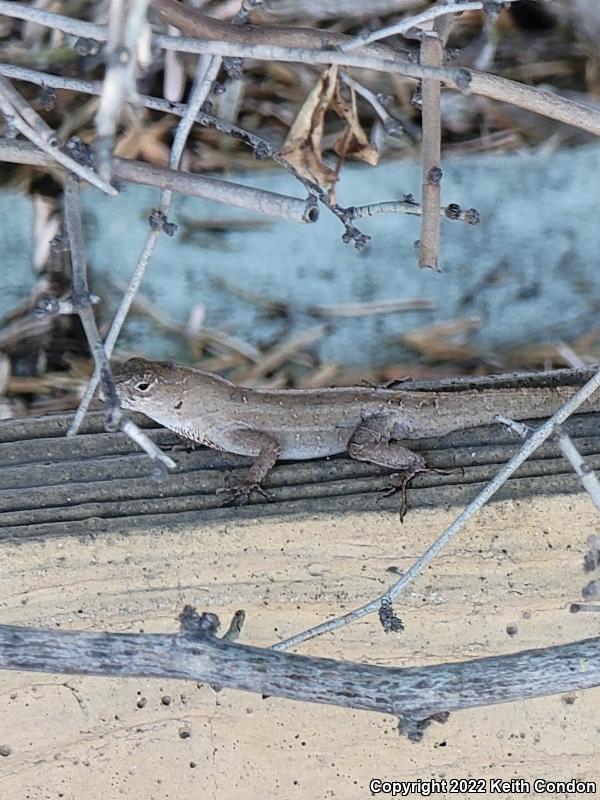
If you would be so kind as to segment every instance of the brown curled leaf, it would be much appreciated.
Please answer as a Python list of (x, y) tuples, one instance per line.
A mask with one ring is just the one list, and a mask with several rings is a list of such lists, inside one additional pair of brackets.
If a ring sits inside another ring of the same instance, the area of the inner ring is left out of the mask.
[(337, 173), (322, 161), (322, 146), (325, 114), (331, 104), (337, 85), (338, 67), (333, 65), (322, 73), (319, 80), (307, 97), (296, 118), (280, 151), (281, 156), (287, 159), (303, 177), (315, 182), (325, 189), (332, 189), (337, 179)]
[(353, 87), (350, 87), (351, 102), (346, 101), (342, 95), (340, 83), (338, 79), (332, 103), (333, 110), (347, 123), (343, 133), (333, 146), (335, 151), (342, 159), (351, 156), (366, 162), (372, 166), (378, 165), (379, 157), (378, 151), (370, 145), (365, 132), (358, 118), (356, 102), (356, 94)]

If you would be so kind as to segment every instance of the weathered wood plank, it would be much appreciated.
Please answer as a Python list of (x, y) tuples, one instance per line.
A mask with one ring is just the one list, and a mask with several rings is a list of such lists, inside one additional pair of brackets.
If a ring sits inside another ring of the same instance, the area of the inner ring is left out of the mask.
[[(247, 468), (248, 459), (203, 448), (188, 452), (176, 435), (145, 421), (146, 428), (162, 447), (175, 450), (177, 470), (157, 481), (153, 479), (155, 465), (122, 434), (102, 431), (103, 413), (95, 411), (89, 418), (83, 434), (71, 440), (64, 437), (70, 415), (54, 415), (41, 419), (8, 421), (0, 424), (0, 537), (23, 537), (111, 530), (124, 524), (135, 527), (168, 524), (195, 524), (217, 520), (291, 514), (396, 509), (398, 497), (383, 497), (382, 490), (391, 485), (387, 471), (371, 464), (360, 463), (343, 456), (323, 460), (277, 464), (266, 485), (271, 502), (258, 497), (245, 508), (227, 506), (228, 495), (215, 493)], [(447, 476), (430, 472), (416, 477), (409, 492), (409, 507), (422, 508), (468, 502), (520, 444), (513, 433), (497, 425), (457, 432), (438, 440), (426, 439), (413, 443), (432, 468), (451, 471)], [(499, 494), (497, 499), (580, 490), (580, 484), (554, 444), (548, 443), (533, 456)], [(600, 415), (590, 413), (572, 418), (566, 427), (592, 467), (600, 467)]]

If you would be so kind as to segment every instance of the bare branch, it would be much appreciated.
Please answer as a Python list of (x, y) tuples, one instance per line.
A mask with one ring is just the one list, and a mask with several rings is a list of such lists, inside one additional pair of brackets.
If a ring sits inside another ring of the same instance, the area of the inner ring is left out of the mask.
[[(421, 202), (422, 208), (419, 267), (438, 270), (441, 221), (440, 214), (441, 180), (442, 176), (441, 161), (441, 112), (440, 108), (441, 86), (439, 81), (423, 78), (422, 85), (422, 141), (421, 156), (422, 178), (422, 193)], [(442, 66), (444, 49), (440, 38), (435, 31), (425, 33), (420, 49), (420, 60), (424, 66)]]
[[(352, 40), (350, 36), (331, 30), (323, 30), (316, 28), (288, 27), (281, 26), (249, 27), (219, 20), (208, 16), (175, 0), (150, 0), (150, 4), (155, 8), (162, 20), (178, 28), (181, 32), (199, 39), (254, 46), (259, 48), (279, 44), (285, 47), (313, 49), (317, 50), (338, 49)], [(359, 52), (385, 58), (398, 58), (398, 53), (392, 48), (378, 43), (361, 48)]]
[[(389, 36), (406, 33), (410, 30), (431, 22), (444, 15), (462, 13), (466, 11), (483, 9), (487, 4), (481, 0), (459, 0), (459, 2), (442, 2), (417, 14), (405, 17), (398, 21), (382, 28), (362, 33), (347, 42), (340, 45), (340, 49), (344, 51), (353, 49)], [(490, 0), (500, 6), (505, 0)], [(515, 0), (507, 0), (507, 2), (515, 2)]]
[(24, 100), (6, 78), (0, 78), (0, 108), (5, 117), (10, 120), (17, 130), (49, 156), (53, 165), (57, 162), (67, 169), (111, 196), (119, 194), (116, 189), (89, 168), (79, 163), (58, 148), (59, 143), (56, 134), (34, 110)]
[(559, 427), (555, 431), (558, 444), (564, 456), (568, 459), (576, 473), (579, 477), (584, 488), (589, 495), (596, 509), (600, 511), (600, 482), (594, 471), (579, 452), (570, 436)]
[(148, 0), (111, 0), (109, 10), (107, 67), (96, 118), (96, 127), (99, 138), (95, 141), (98, 171), (105, 180), (109, 180), (111, 175), (111, 167), (110, 163), (114, 140), (115, 128), (124, 103), (128, 100), (136, 100), (135, 78), (138, 57), (144, 48), (143, 43), (147, 43), (144, 61), (149, 61), (150, 30), (146, 18)]
[(96, 367), (95, 371), (98, 375), (108, 407), (107, 418), (107, 428), (119, 427), (148, 452), (151, 457), (159, 460), (170, 468), (175, 466), (174, 462), (167, 456), (132, 422), (123, 416), (105, 351), (98, 330), (92, 308), (92, 303), (87, 280), (87, 267), (84, 246), (84, 241), (79, 198), (79, 183), (73, 175), (67, 175), (64, 192), (65, 222), (69, 240), (72, 270), (72, 302), (81, 320)]
[(115, 158), (114, 175), (129, 182), (156, 186), (170, 192), (177, 192), (247, 209), (296, 223), (314, 223), (318, 217), (318, 213), (312, 204), (305, 199), (296, 198), (285, 195), (232, 182), (154, 166), (143, 162), (135, 162)]
[(0, 669), (91, 675), (178, 678), (273, 696), (392, 714), (400, 718), (400, 730), (417, 742), (431, 720), (444, 721), (450, 711), (595, 687), (600, 685), (600, 638), (534, 650), (527, 650), (503, 656), (477, 659), (461, 663), (395, 668), (280, 653), (239, 643), (214, 635), (219, 623), (214, 614), (196, 615), (187, 607), (183, 612), (194, 624), (186, 622), (180, 634), (154, 634), (100, 633), (41, 629), (6, 625), (0, 625)]
[(10, 18), (15, 18), (32, 22), (83, 38), (89, 38), (104, 42), (108, 37), (108, 32), (105, 26), (82, 21), (74, 18), (46, 11), (33, 6), (7, 0), (0, 0), (0, 13)]
[[(145, 162), (122, 159), (115, 157), (113, 163), (113, 176), (117, 179), (132, 183), (152, 186), (169, 191), (202, 198), (239, 207), (280, 218), (292, 222), (304, 224), (314, 223), (318, 218), (318, 211), (310, 200), (302, 199), (222, 180), (151, 165)], [(0, 138), (0, 160), (13, 163), (19, 163), (37, 166), (52, 166), (53, 162), (52, 158), (26, 143)]]
[[(366, 216), (373, 216), (382, 213), (402, 213), (419, 216), (423, 213), (422, 207), (411, 194), (403, 196), (402, 200), (386, 201), (355, 207), (349, 207), (346, 211), (350, 219), (357, 219)], [(455, 202), (439, 209), (440, 215), (446, 219), (464, 222), (468, 224), (477, 224), (481, 221), (479, 213), (475, 208), (463, 209)]]

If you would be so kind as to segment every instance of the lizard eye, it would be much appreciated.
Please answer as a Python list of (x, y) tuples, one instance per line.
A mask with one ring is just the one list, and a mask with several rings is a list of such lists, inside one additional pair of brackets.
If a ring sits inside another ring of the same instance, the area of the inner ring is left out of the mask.
[(146, 394), (150, 392), (156, 383), (156, 377), (151, 374), (142, 374), (135, 383), (134, 386), (135, 391), (141, 394)]

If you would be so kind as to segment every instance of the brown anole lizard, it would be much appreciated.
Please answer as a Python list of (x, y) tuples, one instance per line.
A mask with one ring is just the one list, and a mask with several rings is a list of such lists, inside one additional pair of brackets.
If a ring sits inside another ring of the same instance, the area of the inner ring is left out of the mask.
[[(144, 413), (153, 420), (193, 441), (213, 448), (255, 458), (246, 479), (237, 491), (238, 499), (245, 501), (252, 490), (258, 488), (276, 461), (280, 459), (310, 459), (346, 453), (353, 458), (412, 474), (425, 468), (423, 458), (402, 442), (428, 437), (442, 436), (455, 430), (493, 423), (498, 414), (516, 420), (548, 417), (576, 392), (577, 387), (565, 386), (534, 388), (502, 388), (456, 391), (410, 391), (399, 389), (357, 387), (287, 390), (254, 389), (236, 385), (214, 374), (170, 363), (131, 359), (113, 371), (122, 407)], [(581, 410), (596, 410), (600, 404), (588, 401)]]

